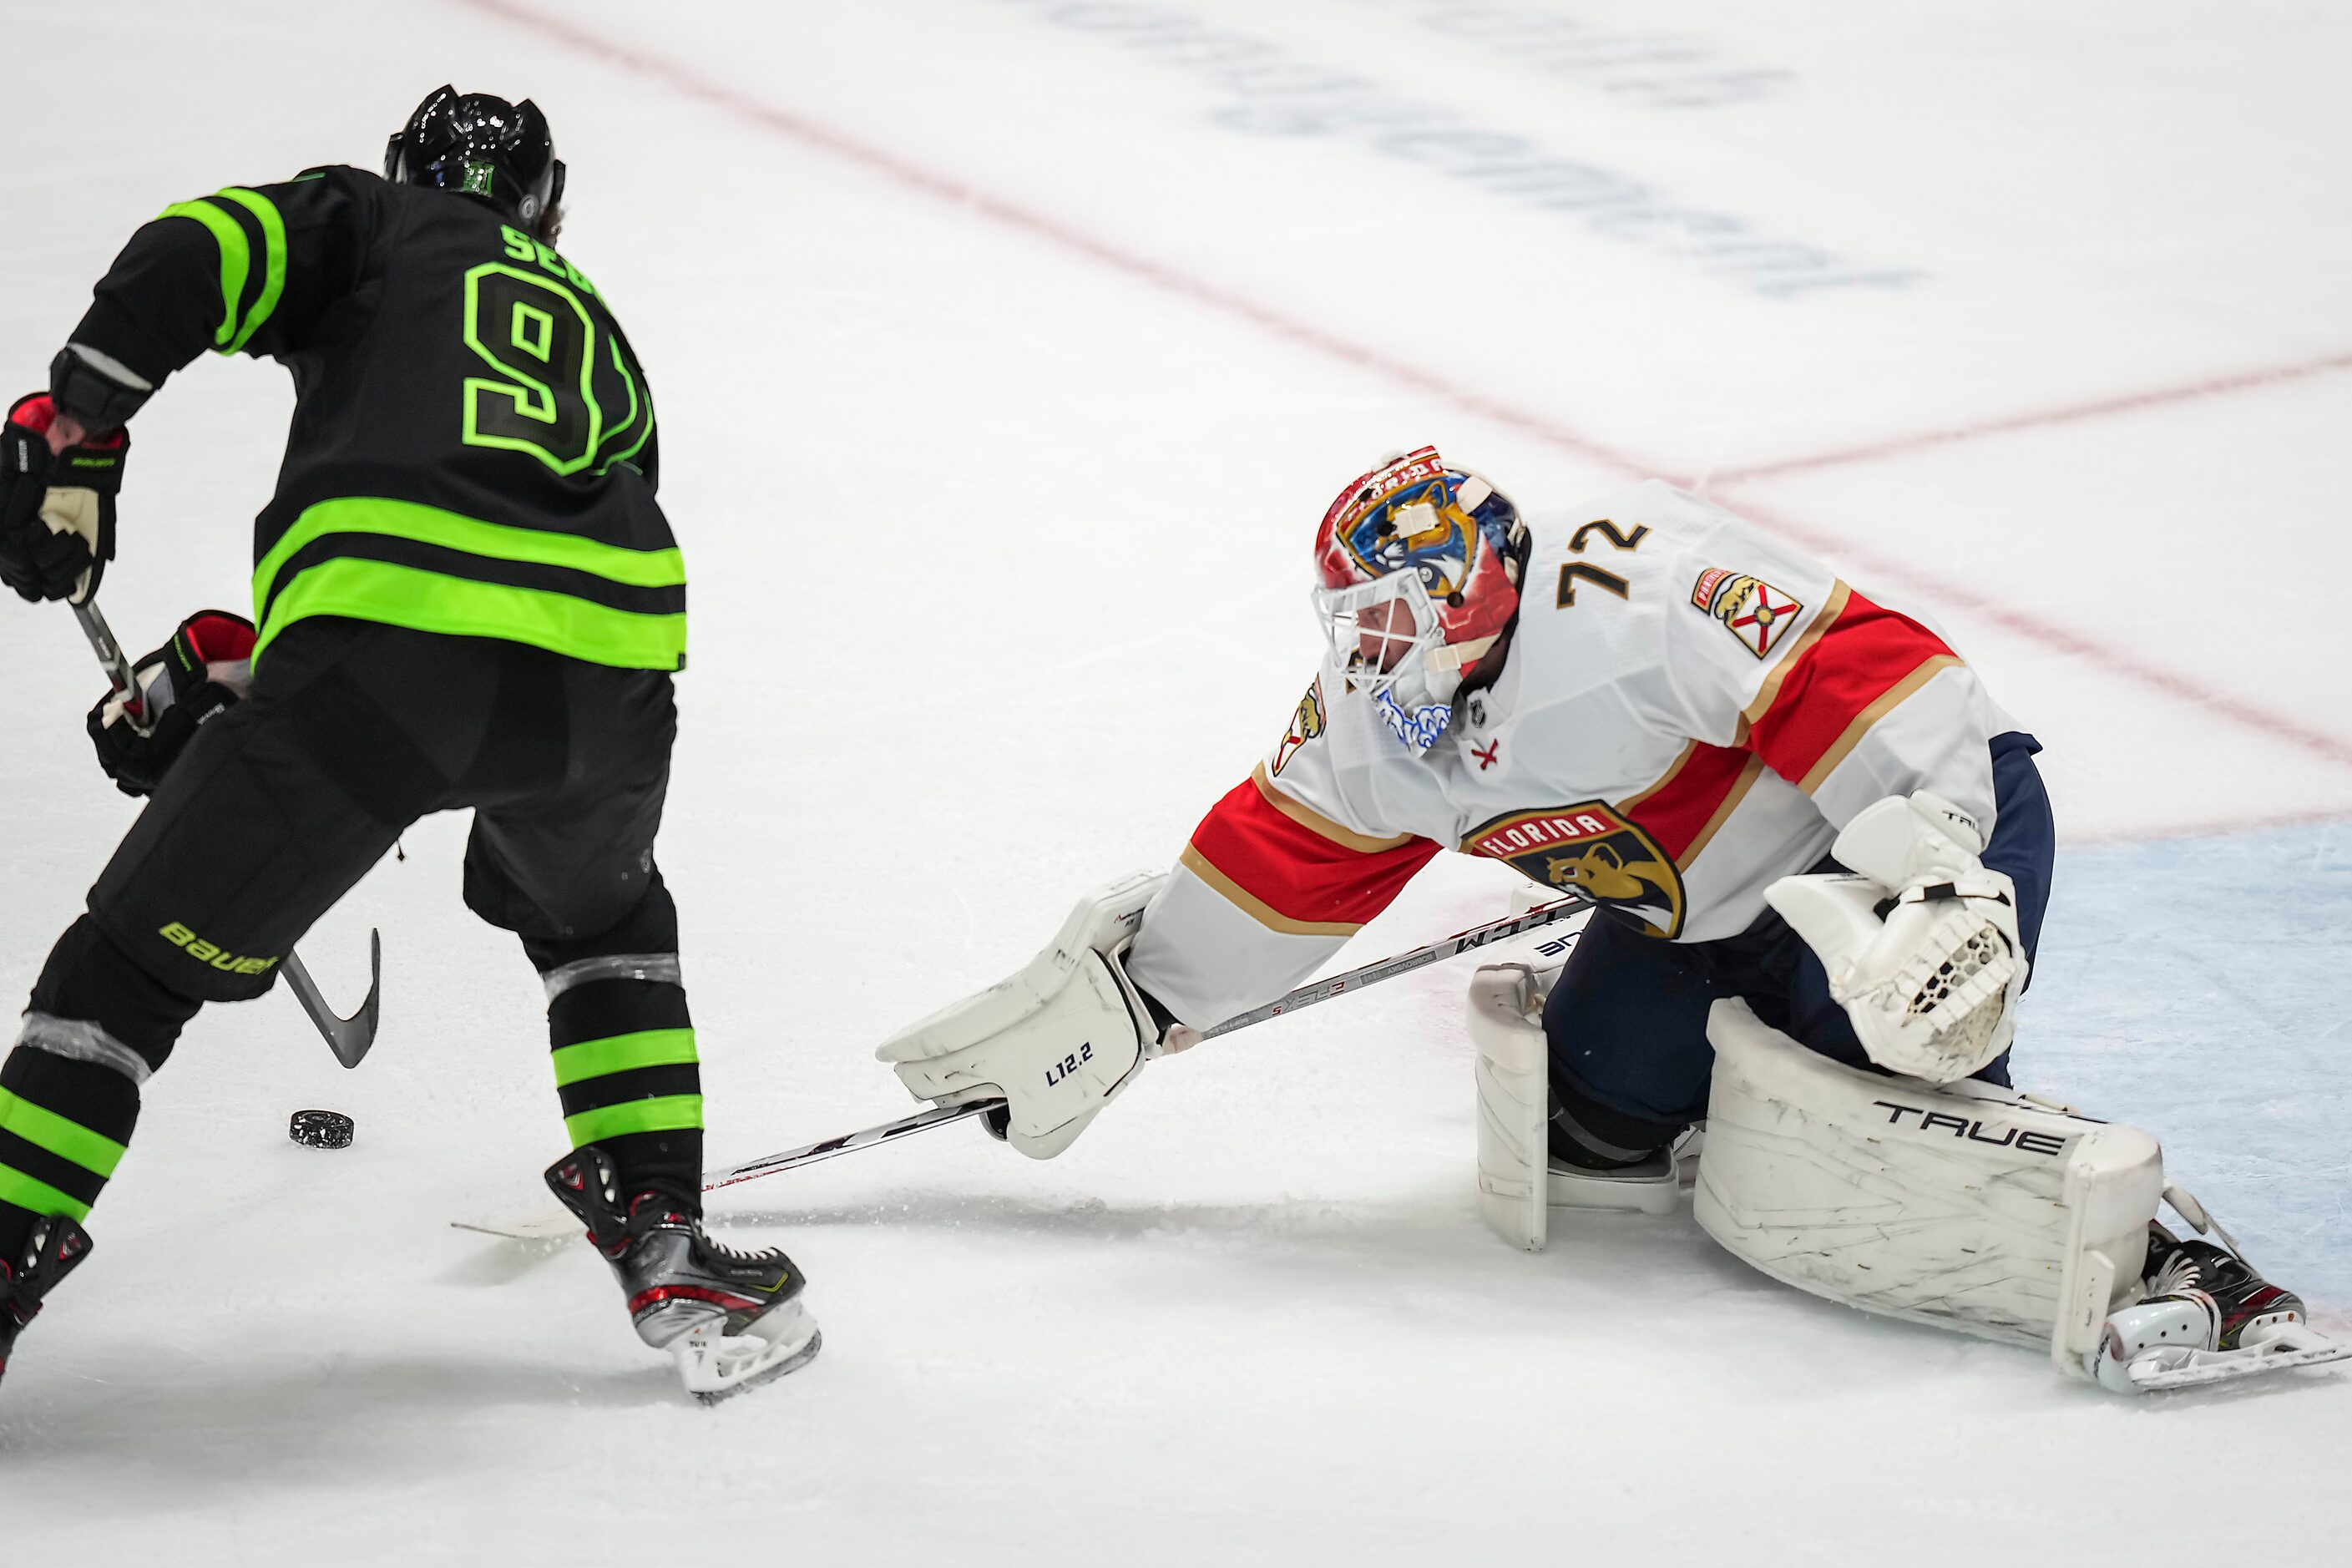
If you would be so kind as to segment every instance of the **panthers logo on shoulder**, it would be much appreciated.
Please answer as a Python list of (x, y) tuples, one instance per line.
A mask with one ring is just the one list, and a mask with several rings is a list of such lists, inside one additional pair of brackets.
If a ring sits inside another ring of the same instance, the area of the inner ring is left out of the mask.
[(1278, 746), (1269, 771), (1277, 775), (1300, 748), (1325, 731), (1326, 717), (1318, 676), (1307, 689), (1296, 710), (1290, 725)]
[(1753, 656), (1762, 660), (1802, 616), (1805, 606), (1792, 596), (1752, 575), (1734, 574), (1725, 569), (1711, 568), (1699, 574), (1689, 601), (1695, 608), (1710, 615), (1727, 628)]
[(1679, 934), (1685, 915), (1685, 894), (1677, 868), (1643, 831), (1600, 800), (1572, 805), (1508, 813), (1473, 830), (1463, 841), (1462, 851), (1504, 860), (1540, 885), (1580, 894), (1592, 902), (1621, 910), (1639, 920), (1649, 935), (1670, 939)]

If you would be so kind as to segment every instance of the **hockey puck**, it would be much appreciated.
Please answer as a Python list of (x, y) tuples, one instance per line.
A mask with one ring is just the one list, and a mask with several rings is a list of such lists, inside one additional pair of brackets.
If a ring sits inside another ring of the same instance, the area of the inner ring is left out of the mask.
[(334, 1149), (347, 1148), (352, 1142), (355, 1125), (351, 1116), (332, 1110), (313, 1109), (295, 1111), (290, 1119), (289, 1135), (293, 1142), (310, 1147)]

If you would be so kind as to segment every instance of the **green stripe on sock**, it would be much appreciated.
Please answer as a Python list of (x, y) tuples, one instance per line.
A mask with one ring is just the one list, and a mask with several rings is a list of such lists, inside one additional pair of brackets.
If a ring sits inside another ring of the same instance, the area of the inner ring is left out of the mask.
[(701, 1129), (702, 1125), (702, 1095), (693, 1094), (646, 1098), (587, 1111), (565, 1118), (567, 1131), (576, 1147), (627, 1133)]
[(48, 1184), (5, 1164), (0, 1164), (0, 1201), (42, 1215), (65, 1215), (79, 1222), (87, 1218), (90, 1205)]
[(0, 1127), (103, 1178), (110, 1178), (125, 1152), (125, 1145), (92, 1131), (65, 1117), (0, 1088)]
[(557, 1087), (562, 1089), (589, 1079), (646, 1067), (693, 1064), (698, 1062), (693, 1029), (689, 1027), (647, 1030), (581, 1042), (551, 1051)]

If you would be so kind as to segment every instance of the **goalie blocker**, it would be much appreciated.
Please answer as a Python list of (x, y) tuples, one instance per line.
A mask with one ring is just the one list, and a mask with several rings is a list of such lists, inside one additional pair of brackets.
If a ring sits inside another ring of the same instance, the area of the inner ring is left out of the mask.
[(1048, 1159), (1065, 1150), (1103, 1109), (1132, 1082), (1147, 1056), (1163, 1053), (1150, 1005), (1127, 978), (1119, 960), (1165, 873), (1138, 873), (1110, 884), (1083, 900), (1045, 950), (1012, 977), (925, 1018), (886, 1041), (876, 1052), (914, 1096), (946, 1106), (1000, 1097), (1007, 1105), (986, 1118), (991, 1131), (1033, 1159)]

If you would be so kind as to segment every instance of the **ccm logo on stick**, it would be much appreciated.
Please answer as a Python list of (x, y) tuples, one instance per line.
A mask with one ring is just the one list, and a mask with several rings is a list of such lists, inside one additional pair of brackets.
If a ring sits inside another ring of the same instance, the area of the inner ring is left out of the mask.
[(1076, 1052), (1067, 1055), (1059, 1062), (1049, 1067), (1045, 1074), (1045, 1085), (1051, 1087), (1069, 1077), (1084, 1063), (1092, 1061), (1092, 1047), (1090, 1042), (1082, 1044)]
[(2064, 1152), (2067, 1140), (2056, 1134), (2010, 1128), (2000, 1129), (1999, 1137), (1986, 1135), (1984, 1122), (1949, 1113), (1926, 1111), (1918, 1108), (1875, 1100), (1872, 1103), (1890, 1110), (1889, 1124), (1901, 1126), (1904, 1114), (1919, 1116), (1915, 1131), (1948, 1131), (1955, 1137), (1998, 1146), (2014, 1146), (2020, 1150), (2046, 1156), (2057, 1156)]

